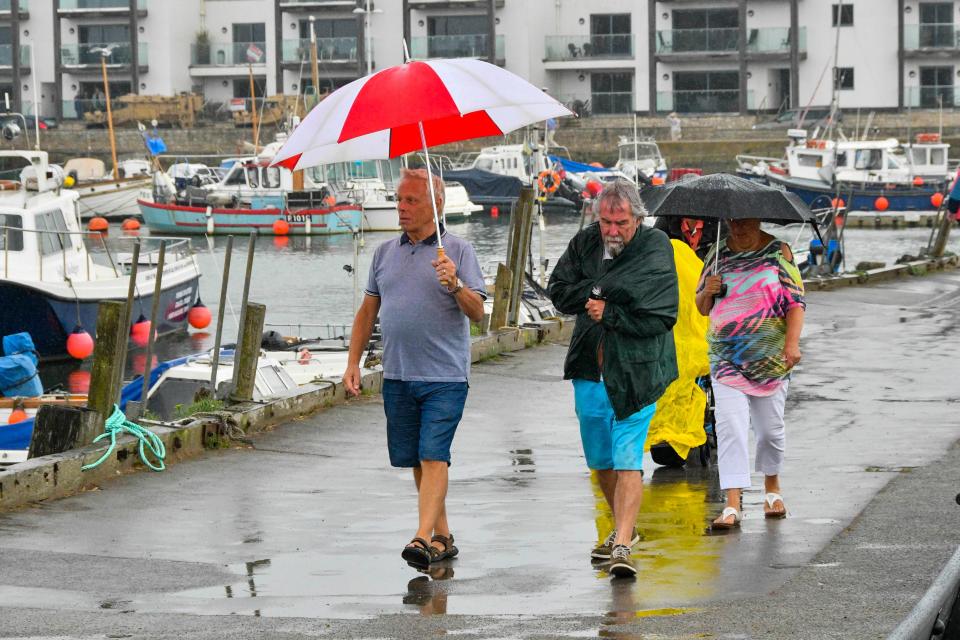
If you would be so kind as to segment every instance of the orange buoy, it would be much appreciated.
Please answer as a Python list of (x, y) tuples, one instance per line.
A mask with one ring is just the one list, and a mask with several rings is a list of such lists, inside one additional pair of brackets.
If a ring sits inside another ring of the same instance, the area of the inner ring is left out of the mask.
[(130, 333), (131, 338), (134, 344), (139, 347), (145, 347), (149, 340), (151, 326), (151, 322), (148, 320), (141, 314), (131, 328)]
[(72, 357), (79, 360), (83, 360), (87, 358), (93, 353), (94, 345), (94, 341), (90, 334), (83, 329), (80, 325), (77, 325), (71, 334), (67, 338), (66, 346), (68, 354)]
[(125, 231), (139, 230), (141, 226), (139, 221), (134, 218), (126, 218), (121, 225), (121, 229)]
[(831, 201), (831, 207), (835, 209), (844, 208), (845, 206), (845, 201), (841, 198), (833, 198)]
[(27, 420), (28, 416), (22, 407), (15, 407), (11, 412), (8, 418), (7, 424), (15, 424)]
[(881, 212), (886, 211), (889, 207), (889, 202), (887, 198), (883, 196), (881, 196), (875, 199), (875, 209)]
[(924, 182), (923, 178), (919, 176), (916, 176), (913, 180), (913, 185), (916, 186), (923, 186)]
[(188, 322), (194, 329), (203, 329), (210, 325), (212, 314), (208, 307), (205, 306), (198, 296), (197, 302), (192, 306), (187, 315)]
[(939, 209), (944, 200), (944, 196), (941, 192), (937, 192), (931, 195), (931, 203), (933, 207)]
[(835, 226), (838, 228), (842, 227), (844, 223), (844, 217), (841, 215), (837, 215), (834, 219)]
[(281, 219), (278, 219), (273, 222), (272, 228), (274, 234), (280, 236), (284, 236), (289, 233), (290, 227), (289, 223), (285, 220)]
[(595, 197), (600, 194), (603, 188), (602, 182), (595, 180), (588, 180), (586, 184), (586, 190), (590, 195), (591, 197)]
[(655, 186), (657, 186), (665, 184), (665, 181), (663, 177), (658, 176), (654, 175), (651, 179), (651, 184)]
[(496, 218), (500, 217), (499, 216), (499, 207), (494, 205), (491, 209), (490, 213), (491, 217)]
[(104, 218), (100, 216), (96, 216), (91, 219), (88, 224), (88, 229), (91, 231), (101, 232), (105, 232), (109, 230), (109, 225), (108, 221)]
[(336, 202), (336, 198), (332, 196), (327, 196), (323, 199), (323, 203), (327, 205), (328, 207), (332, 207), (335, 206)]

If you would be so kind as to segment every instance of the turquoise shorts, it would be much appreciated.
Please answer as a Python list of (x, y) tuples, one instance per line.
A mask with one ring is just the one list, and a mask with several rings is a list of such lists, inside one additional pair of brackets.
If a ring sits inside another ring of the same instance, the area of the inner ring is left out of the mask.
[(642, 470), (645, 441), (650, 423), (655, 412), (656, 404), (651, 403), (622, 421), (616, 419), (603, 382), (574, 379), (575, 406), (580, 425), (581, 439), (588, 467), (595, 470)]

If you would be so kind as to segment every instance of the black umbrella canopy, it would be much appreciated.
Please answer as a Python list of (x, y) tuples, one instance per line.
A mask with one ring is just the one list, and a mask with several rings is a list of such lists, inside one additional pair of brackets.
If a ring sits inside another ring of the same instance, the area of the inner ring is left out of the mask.
[(795, 194), (732, 175), (720, 173), (684, 179), (645, 189), (641, 193), (641, 198), (650, 216), (732, 219), (755, 219), (782, 224), (814, 222), (815, 218), (805, 203)]

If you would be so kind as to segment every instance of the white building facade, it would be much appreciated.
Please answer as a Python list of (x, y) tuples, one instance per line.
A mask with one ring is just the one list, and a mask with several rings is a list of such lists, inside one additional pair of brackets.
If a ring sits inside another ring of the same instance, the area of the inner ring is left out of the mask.
[(368, 72), (403, 62), (405, 44), (411, 58), (474, 57), (490, 60), (524, 77), (582, 113), (743, 113), (829, 103), (836, 83), (842, 109), (954, 108), (960, 100), (955, 88), (960, 74), (960, 0), (490, 0), (0, 0), (0, 91), (31, 114), (39, 103), (40, 112), (70, 120), (104, 102), (101, 59), (106, 54), (111, 97), (126, 94), (172, 95), (183, 91), (202, 94), (210, 109), (220, 109), (233, 98), (314, 92), (310, 68), (310, 24), (317, 38), (320, 93), (338, 87)]

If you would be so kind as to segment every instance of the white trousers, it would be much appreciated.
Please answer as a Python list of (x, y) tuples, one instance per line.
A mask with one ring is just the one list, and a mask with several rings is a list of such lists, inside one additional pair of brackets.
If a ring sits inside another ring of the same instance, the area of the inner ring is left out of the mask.
[(785, 444), (784, 409), (788, 383), (786, 379), (774, 394), (764, 397), (752, 396), (713, 380), (712, 384), (715, 402), (716, 431), (718, 443), (718, 463), (721, 489), (749, 488), (751, 484), (748, 437), (750, 428), (754, 430), (756, 438), (755, 470), (766, 475), (778, 475), (782, 468)]

